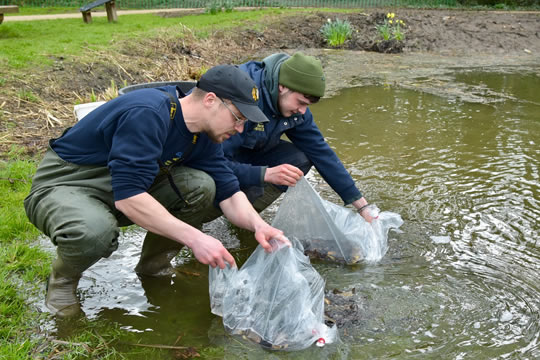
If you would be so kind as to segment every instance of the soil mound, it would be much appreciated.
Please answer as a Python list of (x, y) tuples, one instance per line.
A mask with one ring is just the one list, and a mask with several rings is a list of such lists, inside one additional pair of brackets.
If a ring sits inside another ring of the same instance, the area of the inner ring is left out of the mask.
[(392, 41), (387, 43), (383, 42), (375, 26), (383, 24), (388, 12), (379, 8), (368, 12), (346, 14), (342, 13), (318, 13), (287, 17), (275, 22), (263, 31), (244, 30), (235, 38), (249, 40), (255, 36), (263, 48), (293, 49), (329, 47), (325, 42), (320, 31), (321, 27), (329, 20), (341, 19), (350, 22), (354, 30), (351, 38), (341, 47), (345, 49), (397, 53), (395, 52), (435, 52), (447, 54), (494, 53), (522, 52), (526, 50), (533, 52), (540, 52), (540, 13), (532, 12), (510, 12), (400, 9), (394, 11), (395, 16), (394, 21), (401, 20), (406, 24), (402, 28), (406, 36), (402, 42)]

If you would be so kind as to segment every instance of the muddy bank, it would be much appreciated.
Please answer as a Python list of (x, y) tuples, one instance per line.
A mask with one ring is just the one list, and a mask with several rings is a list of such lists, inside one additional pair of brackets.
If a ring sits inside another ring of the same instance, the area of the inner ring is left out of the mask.
[(487, 90), (479, 86), (471, 86), (456, 82), (454, 75), (457, 71), (479, 70), (484, 71), (509, 73), (522, 72), (532, 72), (540, 74), (540, 56), (515, 54), (506, 56), (493, 55), (475, 56), (447, 56), (431, 53), (407, 53), (395, 55), (356, 51), (323, 51), (311, 49), (310, 53), (323, 59), (327, 81), (327, 96), (331, 97), (341, 89), (350, 87), (374, 85), (390, 86), (425, 92), (440, 96), (464, 101), (481, 103), (502, 101), (506, 98), (504, 94), (492, 94)]
[(319, 29), (329, 20), (341, 19), (349, 21), (353, 28), (352, 38), (344, 44), (343, 49), (388, 52), (397, 52), (376, 45), (381, 39), (375, 26), (383, 23), (388, 12), (394, 13), (393, 21), (401, 20), (405, 23), (402, 27), (405, 37), (399, 49), (406, 53), (417, 52), (431, 52), (447, 55), (486, 54), (497, 54), (502, 55), (521, 52), (532, 53), (540, 53), (540, 14), (531, 12), (508, 12), (410, 9), (372, 9), (366, 12), (347, 14), (318, 13), (306, 14), (303, 18), (289, 17), (281, 20), (274, 26), (258, 35), (262, 46), (270, 48), (314, 48), (327, 47)]

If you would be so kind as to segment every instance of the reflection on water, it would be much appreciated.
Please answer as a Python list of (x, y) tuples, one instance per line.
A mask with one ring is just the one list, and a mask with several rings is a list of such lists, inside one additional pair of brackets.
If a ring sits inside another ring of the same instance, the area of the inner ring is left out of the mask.
[[(456, 82), (489, 89), (489, 94), (504, 94), (504, 102), (468, 103), (418, 92), (376, 86), (344, 90), (337, 96), (312, 106), (312, 110), (323, 133), (357, 181), (368, 200), (384, 210), (400, 213), (404, 220), (403, 233), (391, 233), (388, 254), (377, 264), (348, 267), (316, 262), (316, 267), (326, 280), (328, 289), (357, 290), (349, 301), (361, 310), (362, 317), (345, 323), (340, 330), (342, 344), (290, 354), (271, 353), (278, 358), (353, 358), (410, 357), (423, 354), (438, 358), (540, 357), (540, 290), (538, 281), (540, 253), (538, 249), (540, 206), (540, 153), (539, 82), (536, 74), (489, 74), (471, 71), (456, 74)], [(182, 346), (223, 346), (226, 357), (251, 358), (269, 357), (269, 353), (226, 336), (219, 319), (209, 313), (207, 268), (185, 256), (179, 260), (177, 276), (171, 279), (139, 279), (132, 271), (136, 263), (142, 234), (130, 231), (123, 237), (119, 250), (109, 259), (103, 260), (86, 273), (81, 284), (84, 310), (90, 318), (117, 324), (132, 336), (136, 334), (134, 342), (172, 344), (182, 335)], [(225, 237), (238, 259), (245, 260), (256, 243), (249, 233), (232, 229), (218, 221), (210, 230)], [(315, 174), (308, 178), (324, 198), (340, 203), (335, 193)], [(163, 358), (170, 358), (170, 354), (164, 351)], [(265, 215), (272, 218), (274, 209)]]

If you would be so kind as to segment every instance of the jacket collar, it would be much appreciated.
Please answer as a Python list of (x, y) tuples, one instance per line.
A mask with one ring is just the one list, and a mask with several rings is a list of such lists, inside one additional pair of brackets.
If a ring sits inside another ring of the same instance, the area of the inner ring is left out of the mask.
[(278, 53), (269, 56), (262, 60), (263, 70), (263, 83), (269, 94), (270, 98), (270, 102), (273, 107), (274, 113), (279, 114), (278, 108), (279, 88), (279, 71), (281, 66), (283, 62), (289, 58), (290, 56), (284, 53)]

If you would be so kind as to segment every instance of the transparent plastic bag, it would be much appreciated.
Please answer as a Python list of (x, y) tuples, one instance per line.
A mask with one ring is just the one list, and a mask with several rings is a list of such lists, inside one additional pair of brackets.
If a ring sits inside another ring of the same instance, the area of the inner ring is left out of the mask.
[(375, 205), (370, 206), (373, 215), (378, 215), (378, 218), (369, 223), (355, 211), (332, 203), (322, 199), (303, 177), (295, 186), (288, 189), (282, 201), (272, 224), (276, 228), (282, 230), (287, 237), (300, 241), (308, 255), (312, 257), (353, 264), (363, 260), (371, 262), (379, 261), (387, 251), (387, 241), (388, 231), (392, 228), (398, 229), (403, 222), (399, 214), (388, 212), (380, 212)]
[(329, 328), (324, 322), (324, 280), (311, 265), (308, 258), (304, 255), (299, 242), (292, 247), (278, 245), (278, 241), (272, 240), (273, 253), (266, 253), (260, 245), (240, 269), (229, 267), (223, 270), (216, 268), (210, 268), (210, 300), (212, 313), (222, 316), (225, 329), (232, 334), (240, 335), (259, 344), (265, 348), (275, 350), (297, 350), (304, 349), (317, 342), (333, 343), (337, 338), (337, 330), (335, 326)]

